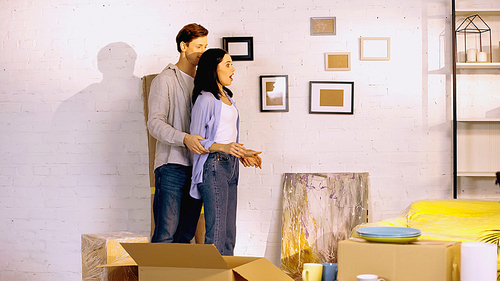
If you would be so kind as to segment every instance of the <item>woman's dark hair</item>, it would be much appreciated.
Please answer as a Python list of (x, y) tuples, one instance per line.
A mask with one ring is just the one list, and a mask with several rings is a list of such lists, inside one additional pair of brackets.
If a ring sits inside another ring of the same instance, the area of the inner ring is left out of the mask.
[[(227, 53), (224, 49), (214, 48), (208, 50), (203, 53), (199, 60), (195, 78), (194, 79), (194, 86), (192, 98), (193, 104), (194, 104), (197, 98), (201, 93), (201, 91), (204, 91), (212, 93), (216, 99), (220, 99), (219, 81), (217, 73), (217, 67)], [(233, 93), (227, 88), (223, 85), (223, 89), (229, 97), (233, 97)]]

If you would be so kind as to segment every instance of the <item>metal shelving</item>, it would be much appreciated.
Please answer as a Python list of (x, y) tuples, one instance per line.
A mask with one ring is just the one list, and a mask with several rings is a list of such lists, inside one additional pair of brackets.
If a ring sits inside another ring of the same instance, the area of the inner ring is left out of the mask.
[[(452, 46), (453, 50), (452, 57), (453, 66), (452, 73), (452, 110), (453, 118), (452, 122), (453, 144), (453, 198), (458, 199), (458, 182), (460, 177), (495, 177), (496, 168), (500, 168), (500, 160), (491, 159), (491, 155), (495, 155), (500, 153), (500, 148), (495, 144), (500, 143), (500, 118), (459, 118), (457, 115), (457, 71), (461, 69), (474, 70), (474, 72), (480, 73), (481, 69), (500, 69), (500, 62), (462, 63), (458, 63), (457, 54), (457, 21), (463, 17), (467, 17), (478, 14), (482, 16), (492, 17), (500, 17), (500, 9), (462, 9), (456, 10), (456, 1), (452, 0)], [(468, 149), (459, 151), (459, 147), (465, 145)], [(457, 161), (461, 157), (465, 159), (465, 163)], [(490, 50), (490, 58), (493, 55)]]

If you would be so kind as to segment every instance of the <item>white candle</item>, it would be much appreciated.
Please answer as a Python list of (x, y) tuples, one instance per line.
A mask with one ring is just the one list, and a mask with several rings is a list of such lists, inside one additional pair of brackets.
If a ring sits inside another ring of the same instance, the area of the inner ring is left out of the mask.
[(477, 49), (470, 49), (468, 50), (467, 51), (467, 61), (470, 62), (475, 62), (477, 58), (476, 59), (477, 53)]
[(478, 52), (477, 55), (477, 61), (480, 62), (486, 62), (487, 60), (487, 53), (485, 52)]

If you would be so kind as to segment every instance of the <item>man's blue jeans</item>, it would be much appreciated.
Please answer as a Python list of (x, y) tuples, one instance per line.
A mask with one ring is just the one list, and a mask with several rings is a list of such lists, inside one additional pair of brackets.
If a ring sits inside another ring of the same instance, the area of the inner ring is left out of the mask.
[(161, 242), (166, 243), (189, 243), (194, 236), (202, 205), (202, 200), (195, 199), (189, 196), (190, 185), (191, 181), (192, 167), (175, 164), (166, 164), (155, 169), (155, 192), (153, 204), (153, 212), (155, 224), (154, 234), (150, 242), (155, 243)]
[(235, 157), (222, 152), (214, 152), (209, 155), (204, 165), (203, 174), (203, 182), (197, 185), (203, 199), (206, 231), (205, 236), (205, 244), (215, 244), (221, 255), (232, 256), (234, 252), (236, 236), (237, 189), (239, 173), (239, 160)]

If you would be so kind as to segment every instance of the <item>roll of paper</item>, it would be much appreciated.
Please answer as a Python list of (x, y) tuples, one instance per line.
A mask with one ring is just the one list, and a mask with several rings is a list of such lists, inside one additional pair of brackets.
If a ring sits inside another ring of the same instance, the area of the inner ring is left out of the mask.
[(468, 50), (467, 51), (467, 61), (470, 62), (475, 62), (477, 58), (477, 49), (470, 49)]
[(477, 61), (480, 62), (486, 62), (487, 60), (487, 53), (485, 52), (478, 52), (477, 55)]
[(467, 242), (461, 244), (461, 270), (460, 268), (461, 281), (496, 281), (497, 275), (497, 245), (495, 244), (475, 242)]

